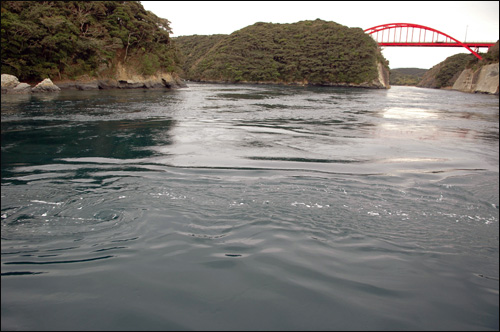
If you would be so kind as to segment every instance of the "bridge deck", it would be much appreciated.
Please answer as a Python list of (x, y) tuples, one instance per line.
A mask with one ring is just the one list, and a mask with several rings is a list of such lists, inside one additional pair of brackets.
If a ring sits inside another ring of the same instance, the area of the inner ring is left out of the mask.
[(464, 44), (471, 48), (475, 48), (486, 47), (488, 48), (494, 45), (496, 43), (486, 42), (468, 42), (461, 44), (454, 42), (377, 42), (381, 46), (407, 46), (412, 47), (410, 46), (429, 47), (463, 47)]

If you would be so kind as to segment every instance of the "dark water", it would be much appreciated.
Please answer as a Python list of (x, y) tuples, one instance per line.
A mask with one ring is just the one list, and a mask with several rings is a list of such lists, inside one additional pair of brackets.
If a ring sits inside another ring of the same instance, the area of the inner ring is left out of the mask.
[(1, 330), (367, 330), (499, 330), (499, 97), (396, 86), (388, 91), (355, 89), (193, 84), (178, 91), (95, 91), (26, 96), (3, 95), (1, 107), (2, 220)]

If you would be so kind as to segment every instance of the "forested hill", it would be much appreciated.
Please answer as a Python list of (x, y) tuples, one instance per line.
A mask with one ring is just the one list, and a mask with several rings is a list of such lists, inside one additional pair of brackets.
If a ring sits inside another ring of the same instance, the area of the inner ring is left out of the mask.
[(1, 73), (15, 75), (22, 81), (35, 81), (48, 77), (54, 79), (76, 79), (80, 77), (106, 77), (113, 78), (119, 66), (133, 70), (137, 75), (151, 75), (159, 71), (173, 72), (178, 69), (177, 49), (171, 43), (169, 21), (145, 10), (139, 1), (1, 1)]
[(215, 46), (220, 44), (221, 41), (225, 39), (228, 35), (220, 34), (213, 35), (197, 35), (176, 37), (172, 38), (180, 51), (182, 61), (183, 77), (193, 79), (190, 75), (190, 69), (196, 67), (197, 63)]
[(395, 68), (390, 70), (390, 82), (391, 86), (394, 85), (404, 85), (415, 86), (419, 83), (423, 76), (427, 71), (427, 69), (413, 68)]
[(360, 28), (350, 28), (336, 23), (318, 20), (306, 21), (290, 24), (257, 23), (227, 35), (203, 36), (188, 36), (173, 38), (183, 54), (184, 62), (184, 77), (191, 80), (208, 81), (286, 83), (338, 85), (359, 85), (379, 79), (378, 63), (388, 70), (388, 64), (381, 54), (376, 42)]

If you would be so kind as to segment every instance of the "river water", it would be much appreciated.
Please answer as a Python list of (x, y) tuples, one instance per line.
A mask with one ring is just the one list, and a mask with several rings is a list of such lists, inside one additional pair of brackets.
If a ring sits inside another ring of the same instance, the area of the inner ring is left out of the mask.
[(73, 91), (28, 96), (2, 94), (1, 109), (1, 267), (1, 330), (480, 330), (499, 330), (499, 97), (495, 96), (397, 86), (387, 90), (190, 83), (188, 88), (171, 91), (143, 90)]

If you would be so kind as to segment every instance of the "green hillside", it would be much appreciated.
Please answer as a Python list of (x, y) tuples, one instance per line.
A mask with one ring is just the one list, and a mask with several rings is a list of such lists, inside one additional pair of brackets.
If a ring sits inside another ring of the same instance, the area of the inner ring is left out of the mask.
[(191, 68), (208, 52), (216, 45), (222, 41), (228, 35), (218, 34), (214, 35), (201, 35), (183, 36), (171, 38), (180, 51), (180, 57), (182, 61), (183, 76), (187, 77), (190, 68)]
[(170, 22), (145, 10), (139, 1), (1, 1), (1, 73), (17, 76), (21, 81), (33, 81), (48, 77), (54, 79), (74, 79), (82, 76), (93, 77), (112, 77), (116, 71), (119, 63), (124, 67), (132, 68), (139, 75), (151, 75), (159, 70), (170, 72), (178, 70), (177, 52), (170, 40)]
[(390, 70), (390, 85), (398, 85), (415, 86), (419, 83), (423, 76), (427, 71), (427, 69), (413, 68), (396, 68)]
[(257, 23), (227, 35), (205, 36), (191, 36), (175, 38), (175, 42), (183, 53), (184, 63), (184, 77), (191, 80), (208, 81), (319, 84), (333, 85), (338, 84), (359, 84), (372, 81), (378, 77), (377, 63), (381, 63), (388, 69), (388, 64), (381, 54), (375, 41), (359, 28), (350, 28), (336, 23), (318, 20), (306, 21), (290, 24)]

